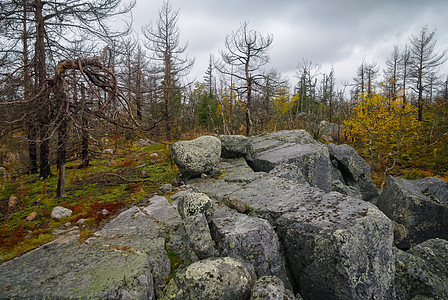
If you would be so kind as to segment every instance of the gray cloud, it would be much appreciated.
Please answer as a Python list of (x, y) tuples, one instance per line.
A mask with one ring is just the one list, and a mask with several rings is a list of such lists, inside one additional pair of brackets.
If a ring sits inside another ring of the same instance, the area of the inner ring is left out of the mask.
[[(431, 30), (437, 28), (438, 49), (448, 49), (448, 19), (445, 12), (448, 11), (448, 1), (444, 0), (419, 1), (415, 0), (379, 0), (374, 1), (360, 0), (331, 1), (283, 0), (274, 1), (268, 0), (171, 0), (172, 8), (180, 10), (179, 25), (181, 32), (181, 40), (190, 42), (187, 51), (190, 57), (196, 57), (196, 63), (191, 75), (201, 80), (207, 66), (210, 53), (218, 57), (218, 50), (224, 48), (224, 40), (227, 35), (238, 29), (242, 22), (248, 21), (251, 28), (263, 34), (273, 34), (274, 40), (271, 51), (271, 66), (290, 76), (291, 82), (298, 62), (305, 58), (321, 65), (324, 72), (328, 72), (330, 67), (335, 66), (337, 80), (350, 81), (355, 74), (356, 68), (363, 60), (377, 62), (382, 68), (394, 45), (404, 46), (411, 34), (417, 34), (421, 27), (427, 24)], [(157, 12), (162, 4), (162, 0), (158, 1), (137, 0), (137, 5), (134, 15), (137, 32), (143, 24), (157, 20)], [(448, 68), (444, 67), (444, 71), (448, 73)]]

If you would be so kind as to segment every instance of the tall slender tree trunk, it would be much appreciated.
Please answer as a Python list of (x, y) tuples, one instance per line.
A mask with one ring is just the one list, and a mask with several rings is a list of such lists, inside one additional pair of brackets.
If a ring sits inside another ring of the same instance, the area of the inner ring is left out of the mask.
[(164, 111), (164, 118), (165, 122), (166, 136), (167, 140), (171, 140), (172, 136), (172, 131), (170, 113), (170, 100), (171, 94), (170, 92), (172, 87), (171, 86), (172, 84), (171, 79), (170, 64), (168, 54), (166, 54), (165, 60), (164, 65), (165, 63), (164, 86), (165, 84), (164, 93), (165, 104)]
[(86, 101), (87, 103), (86, 94), (86, 89), (84, 85), (81, 85), (81, 111), (82, 133), (81, 150), (81, 154), (82, 162), (80, 168), (84, 168), (89, 166), (89, 131), (88, 133), (89, 120), (86, 111)]
[(38, 120), (40, 129), (40, 177), (45, 179), (52, 174), (51, 173), (49, 159), (49, 125), (50, 121), (48, 116), (49, 110), (48, 95), (44, 92), (46, 89), (46, 80), (47, 76), (45, 48), (45, 32), (43, 14), (43, 2), (40, 0), (34, 0), (35, 12), (36, 30), (35, 53), (35, 57), (36, 95), (39, 95), (38, 100), (41, 104), (40, 115)]
[(422, 80), (423, 80), (422, 70), (421, 67), (418, 71), (417, 85), (418, 95), (417, 103), (418, 113), (418, 121), (421, 122), (423, 121), (423, 113), (422, 115), (423, 109), (423, 84)]
[[(24, 99), (27, 100), (30, 98), (31, 91), (30, 82), (31, 82), (29, 69), (28, 48), (27, 18), (27, 8), (24, 4), (23, 8), (23, 12), (22, 27), (23, 31), (22, 35), (23, 49), (23, 56), (24, 74), (23, 78), (24, 82), (23, 86), (24, 88)], [(37, 135), (37, 130), (33, 119), (28, 118), (25, 122), (25, 129), (27, 133), (28, 147), (29, 156), (30, 162), (29, 172), (32, 174), (38, 174), (37, 149), (37, 145), (36, 141)]]
[(137, 115), (137, 119), (140, 121), (142, 121), (142, 105), (143, 99), (141, 83), (142, 79), (142, 72), (140, 64), (140, 60), (138, 63), (137, 69), (136, 80), (136, 99)]
[[(67, 125), (66, 115), (64, 112), (61, 121), (58, 127), (58, 141), (57, 160), (58, 178), (57, 183), (57, 187), (56, 198), (60, 199), (66, 197), (65, 184), (65, 173), (66, 151)], [(65, 107), (61, 108), (65, 110)]]
[(62, 77), (57, 74), (55, 80), (55, 97), (54, 101), (57, 103), (59, 111), (57, 134), (58, 135), (57, 150), (57, 183), (56, 198), (60, 199), (66, 197), (65, 184), (65, 171), (66, 155), (67, 123), (68, 108), (67, 93), (67, 83)]

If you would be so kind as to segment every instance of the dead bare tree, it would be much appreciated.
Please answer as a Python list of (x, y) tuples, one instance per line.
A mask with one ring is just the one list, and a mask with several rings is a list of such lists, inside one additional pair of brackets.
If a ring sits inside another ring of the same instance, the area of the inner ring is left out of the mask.
[[(67, 124), (71, 118), (70, 112), (80, 110), (82, 118), (81, 123), (85, 122), (86, 115), (94, 116), (105, 120), (115, 125), (136, 130), (141, 130), (150, 131), (156, 126), (156, 122), (150, 127), (140, 126), (133, 114), (133, 103), (127, 99), (119, 89), (117, 79), (114, 73), (108, 69), (103, 61), (109, 48), (105, 48), (100, 56), (85, 58), (63, 60), (59, 62), (56, 68), (55, 76), (49, 82), (48, 93), (54, 105), (57, 107), (54, 127), (57, 127), (58, 139), (57, 158), (58, 176), (57, 198), (65, 198), (65, 168), (67, 129)], [(75, 102), (70, 99), (70, 85), (67, 79), (71, 77), (66, 71), (73, 70), (80, 73), (82, 77), (92, 90), (99, 88), (107, 95), (106, 99), (102, 99), (102, 94), (96, 92), (95, 96), (101, 104), (92, 108), (88, 108), (83, 101), (79, 102)], [(114, 104), (118, 102), (120, 107), (126, 112), (125, 116), (122, 111), (110, 111), (116, 108)], [(130, 124), (128, 118), (132, 120)]]
[(431, 85), (431, 74), (436, 71), (437, 67), (445, 63), (447, 59), (447, 50), (440, 53), (436, 52), (436, 48), (435, 31), (429, 32), (428, 26), (424, 26), (421, 30), (418, 35), (413, 35), (410, 39), (410, 49), (409, 47), (411, 64), (410, 76), (413, 82), (414, 86), (412, 87), (418, 96), (417, 100), (418, 116), (419, 122), (423, 121), (423, 93), (428, 90)]
[(169, 1), (164, 1), (161, 9), (158, 14), (158, 20), (154, 27), (151, 23), (145, 26), (142, 31), (147, 41), (145, 47), (153, 53), (152, 60), (157, 63), (154, 72), (163, 82), (162, 92), (163, 91), (164, 110), (163, 114), (167, 140), (172, 138), (173, 109), (174, 103), (176, 99), (180, 99), (179, 94), (183, 86), (180, 81), (181, 77), (188, 75), (194, 63), (194, 59), (190, 59), (186, 56), (183, 56), (188, 44), (180, 47), (180, 32), (177, 23), (179, 15), (179, 11), (173, 11)]
[(261, 86), (264, 78), (261, 68), (269, 62), (269, 58), (268, 51), (273, 41), (273, 35), (262, 36), (258, 31), (249, 29), (248, 22), (244, 22), (239, 29), (226, 37), (225, 42), (226, 50), (220, 52), (223, 64), (217, 64), (216, 68), (222, 73), (233, 76), (242, 83), (236, 88), (239, 94), (244, 94), (246, 98), (245, 105), (246, 131), (246, 135), (252, 134), (253, 121), (252, 118), (252, 98), (255, 85)]

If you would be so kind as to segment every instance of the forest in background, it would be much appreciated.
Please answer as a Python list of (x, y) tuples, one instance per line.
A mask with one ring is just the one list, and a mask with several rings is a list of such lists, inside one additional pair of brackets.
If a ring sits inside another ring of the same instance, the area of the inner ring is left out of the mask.
[[(323, 120), (341, 125), (342, 130), (330, 138), (336, 143), (349, 143), (370, 163), (377, 186), (383, 188), (389, 173), (411, 179), (436, 175), (446, 179), (448, 175), (448, 76), (437, 71), (447, 59), (447, 50), (437, 48), (436, 31), (425, 26), (409, 38), (407, 45), (396, 45), (385, 60), (386, 69), (380, 70), (377, 62), (361, 61), (351, 82), (337, 85), (337, 69), (324, 74), (317, 63), (301, 57), (294, 78), (287, 78), (269, 66), (269, 53), (274, 37), (251, 28), (247, 21), (223, 38), (225, 45), (217, 57), (210, 56), (208, 68), (202, 80), (188, 81), (187, 76), (195, 61), (188, 56), (188, 47), (180, 43), (179, 12), (167, 2), (163, 3), (157, 19), (145, 26), (137, 38), (132, 32), (130, 14), (136, 2), (129, 0), (71, 1), (7, 0), (0, 3), (0, 157), (0, 211), (2, 248), (0, 254), (8, 259), (52, 239), (52, 230), (63, 224), (50, 218), (51, 207), (61, 205), (75, 211), (69, 222), (87, 218), (81, 236), (86, 239), (103, 220), (125, 206), (138, 203), (149, 193), (157, 192), (160, 185), (174, 179), (178, 172), (172, 161), (169, 147), (175, 140), (192, 138), (205, 134), (238, 134), (251, 135), (286, 129), (304, 129), (325, 143), (319, 124)], [(124, 20), (121, 26), (111, 26), (117, 19)], [(12, 198), (17, 199), (17, 206), (9, 207)]]
[[(409, 38), (407, 45), (396, 45), (386, 60), (386, 69), (380, 70), (376, 62), (361, 61), (352, 82), (345, 82), (342, 88), (336, 85), (336, 70), (332, 69), (328, 74), (322, 73), (318, 64), (304, 58), (298, 63), (295, 79), (286, 78), (269, 66), (269, 54), (274, 36), (251, 29), (246, 21), (225, 37), (225, 47), (217, 58), (210, 55), (209, 66), (202, 81), (187, 82), (187, 76), (194, 63), (188, 56), (187, 45), (180, 45), (180, 30), (177, 25), (180, 12), (172, 8), (170, 2), (164, 2), (156, 20), (146, 25), (139, 36), (132, 35), (131, 20), (126, 20), (135, 5), (135, 1), (105, 0), (94, 2), (80, 0), (64, 1), (35, 1), (2, 1), (0, 18), (2, 38), (0, 62), (1, 75), (0, 86), (0, 165), (10, 173), (37, 174), (44, 179), (51, 175), (51, 165), (56, 163), (59, 179), (58, 197), (64, 198), (64, 168), (67, 160), (80, 159), (80, 167), (87, 167), (91, 158), (120, 138), (131, 140), (143, 137), (159, 141), (169, 141), (203, 133), (251, 135), (274, 130), (301, 128), (320, 138), (319, 123), (324, 120), (346, 126), (338, 138), (356, 147), (378, 172), (388, 172), (398, 165), (412, 166), (444, 177), (447, 171), (447, 114), (448, 76), (438, 72), (438, 67), (447, 61), (446, 50), (437, 48), (435, 31), (425, 26)], [(124, 20), (120, 26), (110, 26), (118, 17)]]

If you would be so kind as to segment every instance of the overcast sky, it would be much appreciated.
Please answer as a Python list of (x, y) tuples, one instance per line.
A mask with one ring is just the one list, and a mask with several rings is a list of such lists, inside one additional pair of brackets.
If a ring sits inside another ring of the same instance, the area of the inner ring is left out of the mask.
[[(257, 31), (264, 35), (272, 33), (274, 40), (270, 51), (271, 67), (288, 76), (292, 84), (296, 83), (294, 76), (299, 62), (305, 59), (321, 65), (321, 72), (326, 73), (334, 66), (337, 82), (346, 81), (351, 82), (356, 72), (356, 68), (363, 62), (377, 62), (381, 69), (381, 74), (385, 66), (385, 62), (392, 52), (394, 45), (404, 46), (412, 34), (417, 34), (426, 23), (431, 31), (436, 29), (437, 48), (441, 50), (448, 49), (448, 0), (274, 0), (171, 0), (172, 8), (180, 11), (178, 23), (181, 33), (181, 44), (188, 42), (187, 54), (196, 59), (195, 65), (190, 75), (201, 81), (206, 70), (210, 53), (219, 58), (218, 50), (223, 50), (225, 37), (233, 31), (237, 30), (244, 21), (249, 22), (249, 28)], [(156, 22), (158, 13), (164, 0), (137, 0), (137, 4), (133, 12), (136, 31), (140, 33), (141, 27), (151, 21)], [(448, 75), (447, 62), (441, 70)]]

